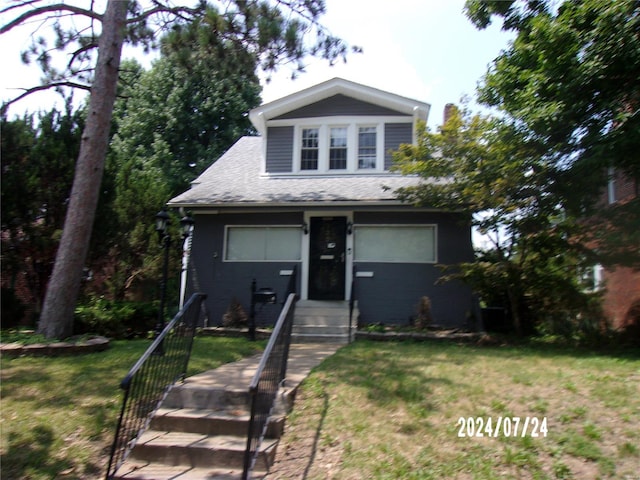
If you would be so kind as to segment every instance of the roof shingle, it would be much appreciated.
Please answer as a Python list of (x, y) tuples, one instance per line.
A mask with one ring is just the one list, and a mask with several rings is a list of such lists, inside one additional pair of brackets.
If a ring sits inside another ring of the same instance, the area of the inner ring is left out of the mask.
[(337, 174), (330, 176), (272, 176), (259, 173), (263, 160), (262, 137), (251, 137), (247, 136), (240, 139), (224, 154), (201, 174), (192, 184), (192, 188), (169, 201), (170, 206), (197, 207), (214, 206), (257, 205), (320, 204), (329, 202), (352, 203), (399, 203), (393, 192), (400, 187), (416, 185), (420, 182), (420, 178), (391, 173), (375, 174)]

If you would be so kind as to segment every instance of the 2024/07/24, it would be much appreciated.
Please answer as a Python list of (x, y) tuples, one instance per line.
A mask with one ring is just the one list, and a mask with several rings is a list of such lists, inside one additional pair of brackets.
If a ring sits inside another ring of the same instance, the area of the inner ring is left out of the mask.
[(547, 417), (528, 417), (498, 417), (494, 419), (491, 417), (459, 417), (457, 422), (458, 428), (457, 437), (491, 437), (496, 438), (500, 436), (507, 437), (524, 437), (529, 436), (534, 438), (547, 436)]

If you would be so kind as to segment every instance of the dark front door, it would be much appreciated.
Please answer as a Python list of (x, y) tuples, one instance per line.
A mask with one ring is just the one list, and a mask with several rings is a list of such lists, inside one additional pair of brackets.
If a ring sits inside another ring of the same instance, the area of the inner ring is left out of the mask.
[(344, 300), (345, 292), (346, 217), (310, 217), (310, 256), (309, 279), (309, 298), (320, 300)]

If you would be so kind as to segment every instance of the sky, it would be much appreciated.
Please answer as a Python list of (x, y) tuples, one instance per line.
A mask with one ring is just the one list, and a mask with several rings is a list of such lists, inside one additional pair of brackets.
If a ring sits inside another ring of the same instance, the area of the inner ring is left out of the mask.
[[(350, 44), (362, 47), (364, 53), (348, 55), (347, 63), (341, 62), (333, 66), (322, 60), (310, 60), (305, 72), (292, 81), (290, 69), (284, 68), (272, 75), (269, 82), (263, 81), (263, 102), (269, 102), (332, 78), (338, 77), (428, 103), (432, 106), (427, 124), (433, 129), (442, 123), (442, 112), (446, 103), (458, 103), (463, 96), (474, 99), (476, 86), (494, 58), (507, 47), (512, 35), (501, 31), (498, 25), (492, 25), (486, 30), (478, 31), (463, 14), (464, 0), (326, 0), (326, 14), (321, 21), (330, 31)], [(20, 61), (20, 51), (28, 45), (29, 30), (20, 30), (0, 36), (0, 96), (3, 101), (20, 93), (19, 87), (37, 85), (41, 76), (37, 66), (24, 66)], [(38, 93), (12, 106), (9, 117), (26, 111), (49, 110), (60, 97), (50, 93)], [(142, 64), (150, 63), (150, 59), (141, 58), (137, 52), (125, 51), (124, 57), (135, 55)], [(471, 102), (470, 106), (474, 111), (480, 108)], [(0, 24), (6, 23), (8, 18), (0, 18)]]

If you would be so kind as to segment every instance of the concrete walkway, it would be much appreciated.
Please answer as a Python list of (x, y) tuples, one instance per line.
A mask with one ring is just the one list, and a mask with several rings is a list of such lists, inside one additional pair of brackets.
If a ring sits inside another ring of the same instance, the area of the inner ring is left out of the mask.
[[(184, 387), (204, 388), (213, 390), (224, 389), (228, 391), (246, 391), (249, 387), (260, 361), (262, 353), (236, 362), (226, 364), (212, 370), (186, 378), (184, 382)], [(344, 345), (324, 343), (302, 343), (300, 344), (291, 344), (290, 349), (286, 376), (284, 385), (285, 395), (289, 396), (309, 374), (311, 370), (325, 359), (333, 354)]]

